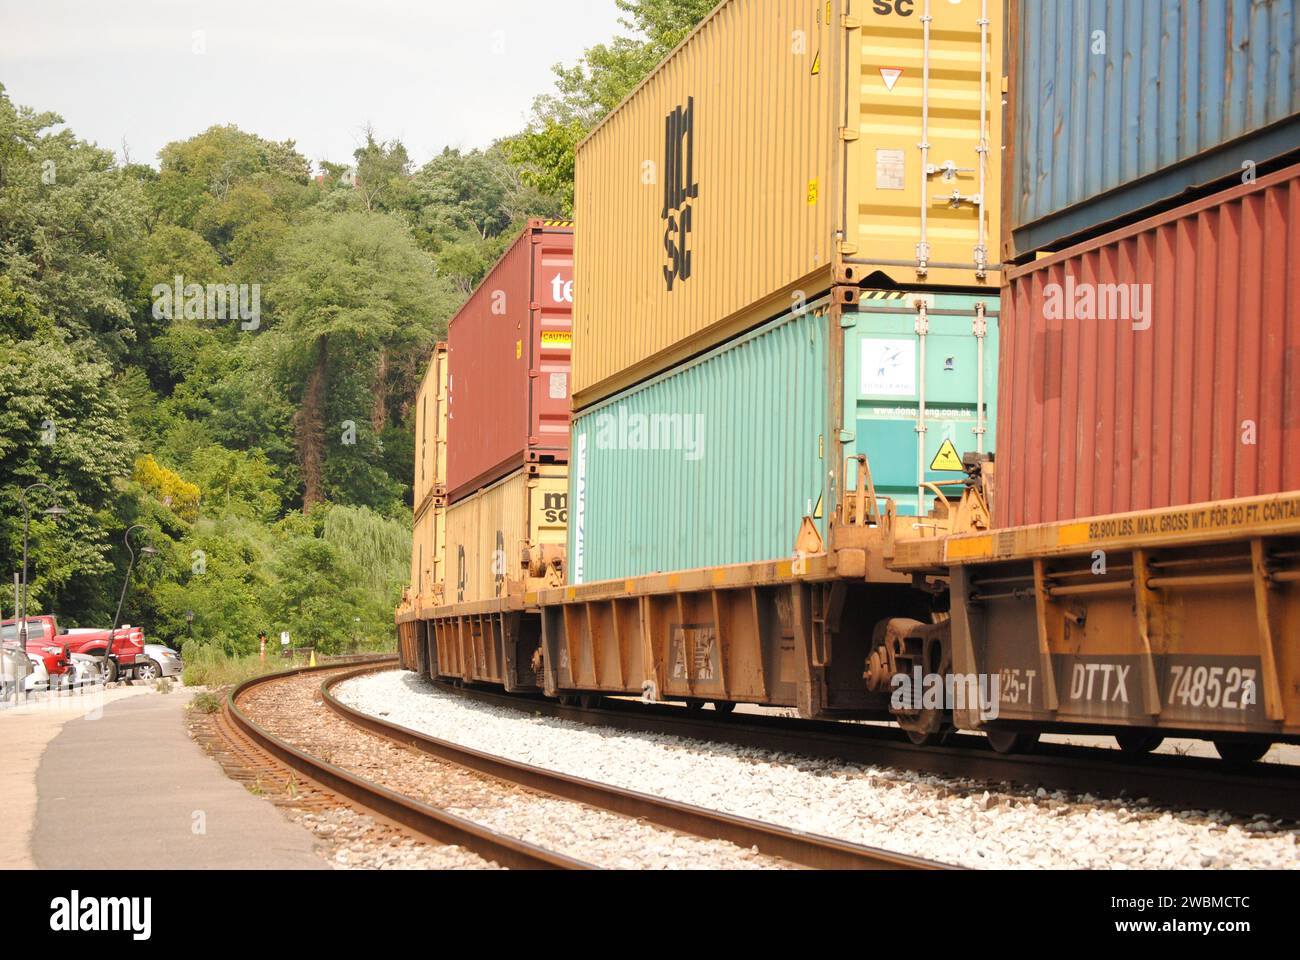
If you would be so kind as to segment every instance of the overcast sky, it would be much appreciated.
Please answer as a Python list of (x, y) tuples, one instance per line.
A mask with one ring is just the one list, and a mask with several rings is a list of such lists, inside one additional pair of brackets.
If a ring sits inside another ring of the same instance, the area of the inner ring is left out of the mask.
[(521, 128), (534, 96), (553, 90), (552, 63), (574, 61), (585, 48), (622, 32), (613, 0), (169, 0), (0, 0), (0, 80), (15, 103), (60, 113), (77, 135), (119, 153), (125, 138), (133, 161), (157, 164), (157, 152), (166, 143), (194, 135), (214, 124), (231, 123), (272, 140), (293, 139), (308, 159), (349, 162), (369, 122), (383, 139), (401, 138), (418, 166), (447, 145), (478, 148)]

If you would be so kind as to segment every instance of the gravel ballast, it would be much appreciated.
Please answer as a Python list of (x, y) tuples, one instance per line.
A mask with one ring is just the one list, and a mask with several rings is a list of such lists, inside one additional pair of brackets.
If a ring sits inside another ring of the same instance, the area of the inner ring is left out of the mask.
[(472, 702), (440, 691), (414, 674), (391, 670), (335, 686), (335, 695), (349, 706), (423, 733), (520, 762), (771, 823), (944, 862), (973, 867), (1110, 868), (1300, 868), (1300, 832), (1262, 816), (1249, 820), (1218, 811), (1169, 811), (1138, 801), (1099, 799), (1058, 791), (988, 790), (969, 781), (661, 735), (599, 728)]
[[(684, 835), (642, 821), (541, 794), (490, 778), (402, 747), (362, 731), (325, 708), (320, 696), (321, 674), (306, 674), (251, 689), (239, 702), (249, 718), (305, 752), (414, 799), (524, 841), (599, 867), (622, 869), (755, 869), (790, 868), (791, 864), (730, 843)], [(362, 866), (376, 865), (363, 859)]]

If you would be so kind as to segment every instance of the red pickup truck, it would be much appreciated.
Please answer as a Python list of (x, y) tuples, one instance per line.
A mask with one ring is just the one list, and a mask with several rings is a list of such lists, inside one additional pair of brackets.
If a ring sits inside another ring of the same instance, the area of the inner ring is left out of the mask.
[[(53, 615), (27, 617), (27, 652), (43, 658), (53, 686), (56, 678), (69, 672), (71, 654), (81, 654), (102, 657), (108, 645), (109, 630), (78, 630), (71, 632), (61, 629)], [(106, 681), (134, 677), (138, 668), (149, 662), (144, 653), (144, 635), (142, 629), (128, 625), (119, 628), (114, 635), (111, 657), (106, 673)], [(0, 620), (0, 636), (6, 643), (18, 640), (20, 627), (17, 619)]]

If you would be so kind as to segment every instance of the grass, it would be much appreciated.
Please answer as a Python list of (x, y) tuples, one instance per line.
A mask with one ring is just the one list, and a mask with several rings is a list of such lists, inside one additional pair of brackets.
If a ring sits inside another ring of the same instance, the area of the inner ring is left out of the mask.
[(204, 714), (213, 714), (220, 711), (224, 702), (224, 697), (219, 693), (206, 691), (196, 695), (191, 702), (190, 708)]
[(305, 665), (305, 661), (298, 659), (284, 659), (278, 655), (270, 656), (264, 661), (256, 654), (233, 656), (215, 648), (199, 647), (192, 652), (188, 648), (185, 652), (185, 664), (182, 679), (185, 686), (206, 686), (213, 689), (239, 684), (258, 676)]

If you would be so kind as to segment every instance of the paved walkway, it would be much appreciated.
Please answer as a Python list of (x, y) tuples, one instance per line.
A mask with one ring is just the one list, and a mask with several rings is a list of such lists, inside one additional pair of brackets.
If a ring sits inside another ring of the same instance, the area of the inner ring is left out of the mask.
[[(314, 852), (315, 840), (308, 831), (284, 818), (274, 806), (254, 796), (226, 777), (219, 766), (187, 735), (184, 716), (190, 693), (180, 690), (166, 695), (152, 691), (107, 702), (101, 714), (66, 720), (39, 756), (39, 767), (32, 763), (31, 751), (21, 754), (5, 749), (0, 764), (9, 780), (34, 780), (37, 803), (26, 833), (19, 819), (4, 815), (0, 833), (25, 836), (28, 860), (39, 868), (88, 869), (328, 869), (328, 865)], [(15, 717), (0, 717), (0, 737), (5, 734)]]

